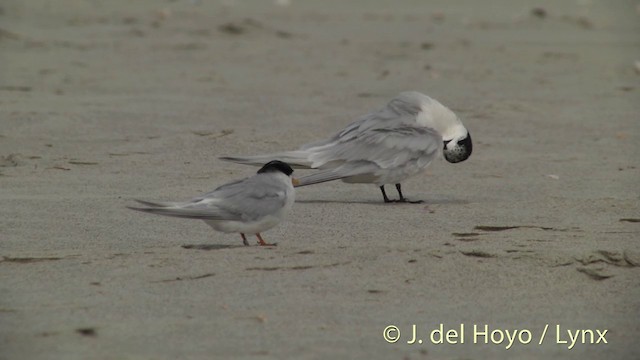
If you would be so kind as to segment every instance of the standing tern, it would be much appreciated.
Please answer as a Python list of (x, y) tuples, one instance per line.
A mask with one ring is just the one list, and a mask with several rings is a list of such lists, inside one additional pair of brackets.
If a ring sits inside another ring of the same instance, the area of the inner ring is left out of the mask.
[(244, 244), (249, 245), (245, 235), (256, 235), (259, 245), (263, 246), (272, 245), (265, 242), (260, 233), (270, 229), (280, 223), (294, 202), (295, 195), (294, 186), (298, 180), (292, 177), (293, 170), (288, 164), (278, 160), (274, 160), (267, 163), (253, 176), (223, 185), (210, 192), (185, 202), (172, 202), (158, 203), (136, 200), (147, 207), (128, 207), (129, 209), (161, 215), (202, 220), (214, 229), (226, 233), (240, 233)]
[[(466, 160), (472, 154), (472, 141), (469, 133), (455, 113), (436, 100), (418, 92), (410, 91), (401, 93), (393, 99), (382, 109), (363, 116), (343, 129), (333, 136), (327, 139), (303, 145), (297, 150), (265, 155), (221, 157), (222, 160), (251, 165), (259, 165), (267, 159), (279, 158), (297, 168), (318, 169), (316, 173), (299, 178), (299, 187), (339, 179), (347, 183), (372, 183), (379, 186), (385, 203), (394, 202), (404, 202), (419, 203), (423, 201), (410, 201), (402, 195), (401, 182), (423, 171), (441, 152), (449, 163), (457, 163)], [(385, 184), (395, 184), (399, 196), (399, 200), (390, 200), (385, 191)]]

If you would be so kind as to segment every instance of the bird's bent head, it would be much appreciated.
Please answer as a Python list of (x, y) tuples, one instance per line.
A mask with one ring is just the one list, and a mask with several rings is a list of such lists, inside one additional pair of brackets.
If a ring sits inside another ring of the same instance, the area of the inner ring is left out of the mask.
[(279, 172), (283, 173), (288, 176), (289, 176), (293, 173), (293, 169), (287, 163), (277, 160), (273, 160), (264, 165), (263, 167), (259, 169), (257, 173), (259, 174), (264, 173), (275, 172)]
[(443, 138), (444, 144), (443, 154), (446, 160), (451, 163), (457, 163), (465, 160), (469, 158), (472, 152), (472, 140), (469, 132), (467, 130), (464, 135), (445, 140)]
[(403, 92), (395, 100), (396, 104), (400, 104), (407, 108), (414, 108), (418, 110), (415, 115), (416, 122), (420, 125), (434, 129), (441, 135), (444, 144), (443, 153), (446, 160), (451, 163), (455, 163), (463, 161), (469, 158), (472, 152), (472, 142), (470, 134), (455, 113), (438, 101), (418, 92)]

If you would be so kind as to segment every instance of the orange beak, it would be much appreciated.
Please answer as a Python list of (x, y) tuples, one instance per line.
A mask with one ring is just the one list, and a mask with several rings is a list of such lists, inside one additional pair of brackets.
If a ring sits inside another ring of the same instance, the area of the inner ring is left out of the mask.
[(294, 178), (291, 179), (292, 184), (294, 187), (299, 185), (300, 183), (298, 179)]

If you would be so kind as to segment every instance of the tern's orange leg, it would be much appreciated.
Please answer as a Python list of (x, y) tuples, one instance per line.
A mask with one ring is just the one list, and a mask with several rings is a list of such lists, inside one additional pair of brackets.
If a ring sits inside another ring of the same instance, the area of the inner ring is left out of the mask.
[(258, 242), (260, 246), (275, 246), (278, 244), (272, 244), (266, 243), (259, 233), (257, 233), (256, 236), (258, 238)]
[(243, 240), (243, 244), (246, 246), (249, 246), (249, 243), (246, 238), (244, 233), (240, 233), (241, 236)]

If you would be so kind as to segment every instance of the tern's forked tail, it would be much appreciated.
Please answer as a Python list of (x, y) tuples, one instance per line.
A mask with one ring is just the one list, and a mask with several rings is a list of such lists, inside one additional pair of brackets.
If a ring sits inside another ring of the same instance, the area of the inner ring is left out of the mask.
[(159, 215), (183, 218), (206, 220), (225, 220), (230, 219), (227, 214), (226, 214), (215, 207), (205, 208), (196, 208), (186, 206), (190, 203), (157, 203), (133, 199), (146, 207), (137, 207), (127, 206), (127, 209)]

